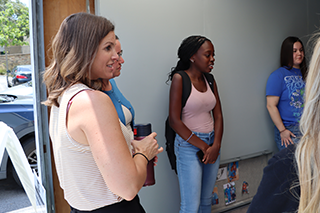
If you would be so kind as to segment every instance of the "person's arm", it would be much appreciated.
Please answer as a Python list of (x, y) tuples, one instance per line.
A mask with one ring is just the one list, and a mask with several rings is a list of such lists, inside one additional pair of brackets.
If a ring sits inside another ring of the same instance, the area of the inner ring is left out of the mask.
[(212, 111), (213, 116), (214, 120), (214, 142), (212, 146), (208, 148), (204, 154), (203, 162), (206, 164), (209, 163), (215, 163), (215, 162), (219, 155), (219, 153), (221, 146), (221, 142), (223, 134), (223, 118), (221, 104), (220, 100), (216, 83), (214, 81), (214, 94), (216, 98), (216, 105)]
[(179, 134), (179, 136), (186, 140), (189, 138), (188, 142), (202, 150), (204, 152), (208, 149), (209, 145), (208, 145), (203, 141), (195, 135), (192, 135), (192, 131), (188, 129), (186, 125), (182, 122), (181, 117), (181, 111), (182, 89), (182, 76), (178, 74), (175, 74), (172, 79), (171, 87), (170, 88), (169, 109), (169, 123), (172, 128), (175, 132)]
[(282, 121), (279, 111), (277, 107), (280, 97), (278, 96), (267, 96), (267, 108), (271, 118), (273, 122), (278, 129), (280, 133), (281, 140), (281, 144), (286, 146), (284, 147), (286, 147), (290, 144), (293, 144), (291, 137), (296, 137), (292, 132), (286, 129)]
[[(93, 156), (100, 171), (107, 185), (112, 192), (120, 196), (126, 200), (132, 200), (143, 186), (146, 178), (146, 166), (148, 162), (142, 155), (137, 155), (133, 158), (123, 135), (121, 129), (117, 113), (109, 97), (102, 92), (98, 91), (84, 91), (75, 96), (69, 111), (67, 124), (69, 135), (78, 142), (90, 146)], [(155, 138), (157, 133), (153, 133), (140, 141), (133, 141), (135, 151), (144, 154), (150, 160), (164, 149), (160, 148)]]

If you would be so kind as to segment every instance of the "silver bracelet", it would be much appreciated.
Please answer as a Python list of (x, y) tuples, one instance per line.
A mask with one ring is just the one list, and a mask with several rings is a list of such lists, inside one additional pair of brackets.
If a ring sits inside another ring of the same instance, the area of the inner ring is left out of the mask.
[(187, 143), (190, 139), (194, 134), (193, 132), (192, 132), (188, 139), (186, 141)]

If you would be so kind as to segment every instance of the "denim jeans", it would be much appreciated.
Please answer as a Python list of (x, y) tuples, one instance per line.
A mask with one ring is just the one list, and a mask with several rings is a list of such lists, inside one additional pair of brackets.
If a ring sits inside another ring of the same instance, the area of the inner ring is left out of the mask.
[[(177, 170), (179, 182), (181, 200), (180, 213), (211, 213), (211, 202), (212, 194), (214, 187), (219, 166), (220, 160), (220, 154), (214, 164), (206, 164), (201, 163), (196, 154), (200, 149), (192, 145), (184, 140), (176, 133), (175, 144), (175, 154), (177, 158)], [(201, 133), (195, 132), (193, 133), (202, 140), (209, 145), (213, 143), (214, 139), (214, 130), (210, 133)]]
[[(299, 124), (294, 125), (284, 126), (287, 127), (285, 128), (291, 131), (296, 137), (291, 137), (292, 141), (296, 144), (299, 142), (302, 136), (302, 134), (299, 128)], [(276, 144), (279, 150), (280, 151), (285, 148), (286, 148), (284, 144), (282, 147), (281, 142), (281, 138), (280, 133), (277, 127), (275, 125), (275, 138)]]

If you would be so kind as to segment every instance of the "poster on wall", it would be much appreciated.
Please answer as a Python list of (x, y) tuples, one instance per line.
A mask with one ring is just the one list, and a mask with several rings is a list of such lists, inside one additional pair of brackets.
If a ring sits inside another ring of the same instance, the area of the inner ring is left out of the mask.
[(217, 175), (216, 181), (224, 180), (227, 179), (227, 166), (219, 168)]
[(214, 205), (219, 204), (218, 189), (217, 185), (215, 185), (215, 186), (212, 193), (212, 205)]
[(242, 188), (242, 195), (245, 194), (249, 194), (249, 189), (248, 191), (249, 185), (246, 181), (243, 181)]
[(239, 173), (238, 164), (238, 160), (237, 162), (233, 162), (228, 164), (228, 182), (230, 182), (235, 181), (239, 179)]
[(228, 205), (236, 201), (236, 189), (234, 181), (223, 185), (224, 191), (225, 204)]

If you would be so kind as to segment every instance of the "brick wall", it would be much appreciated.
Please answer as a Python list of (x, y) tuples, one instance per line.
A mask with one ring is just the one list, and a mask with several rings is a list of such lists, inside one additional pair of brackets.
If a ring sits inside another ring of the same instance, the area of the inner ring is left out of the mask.
[[(26, 65), (31, 64), (30, 54), (8, 54), (8, 69), (11, 70), (14, 66), (19, 65)], [(0, 55), (0, 69), (6, 69), (6, 56), (4, 55)]]

